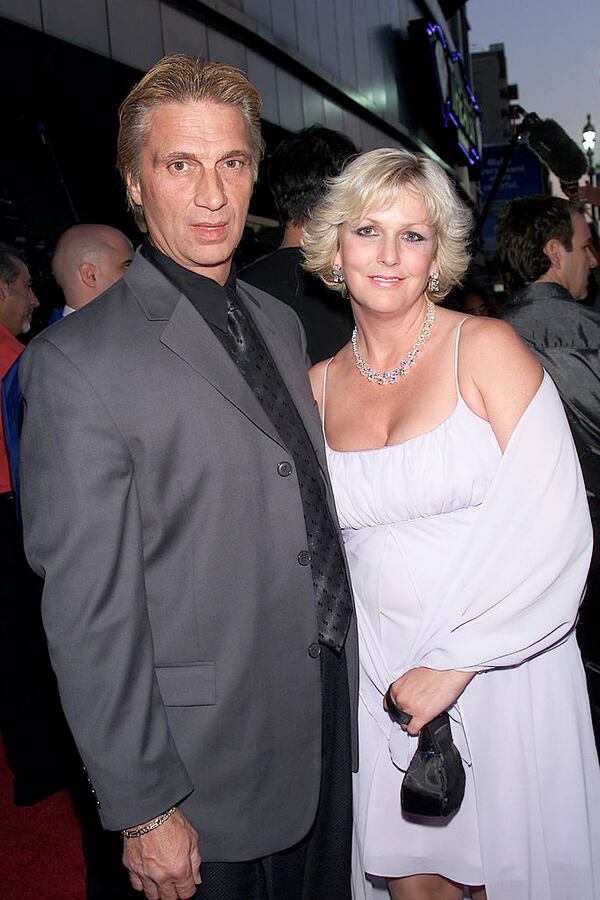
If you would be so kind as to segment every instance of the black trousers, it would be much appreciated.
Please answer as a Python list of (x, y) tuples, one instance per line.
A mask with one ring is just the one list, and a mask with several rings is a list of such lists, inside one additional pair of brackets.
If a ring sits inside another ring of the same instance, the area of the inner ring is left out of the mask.
[(7, 761), (14, 775), (14, 803), (25, 806), (38, 802), (58, 790), (67, 787), (77, 759), (74, 746), (62, 712), (55, 677), (50, 664), (41, 618), (40, 606), (43, 583), (28, 567), (24, 555), (21, 532), (17, 522), (15, 502), (13, 495), (1, 494), (0, 499), (0, 725)]
[(351, 807), (350, 706), (345, 657), (343, 653), (339, 657), (326, 646), (321, 646), (321, 669), (323, 704), (323, 732), (320, 798), (315, 820), (309, 833), (294, 847), (261, 859), (237, 863), (207, 862), (201, 866), (202, 883), (196, 894), (196, 900), (350, 900), (351, 842)]
[(76, 812), (80, 822), (86, 877), (86, 900), (144, 900), (144, 894), (134, 890), (131, 885), (128, 872), (122, 862), (123, 838), (119, 832), (105, 830), (102, 826), (96, 804), (80, 766), (77, 781), (72, 790), (72, 796)]

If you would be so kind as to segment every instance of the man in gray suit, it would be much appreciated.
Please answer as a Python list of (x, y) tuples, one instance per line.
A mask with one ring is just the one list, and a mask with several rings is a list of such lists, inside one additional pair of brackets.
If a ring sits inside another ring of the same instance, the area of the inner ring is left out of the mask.
[(325, 464), (321, 430), (305, 371), (305, 336), (294, 312), (267, 294), (237, 282), (231, 260), (243, 228), (261, 154), (260, 95), (237, 69), (177, 54), (158, 63), (131, 92), (120, 110), (119, 163), (134, 214), (149, 235), (122, 279), (92, 304), (44, 332), (26, 350), (20, 372), (26, 410), (22, 442), (23, 515), (28, 559), (45, 578), (43, 616), (63, 703), (106, 829), (124, 830), (124, 859), (134, 886), (152, 900), (197, 897), (203, 900), (347, 900), (349, 896), (351, 730), (357, 693), (356, 642), (349, 587)]

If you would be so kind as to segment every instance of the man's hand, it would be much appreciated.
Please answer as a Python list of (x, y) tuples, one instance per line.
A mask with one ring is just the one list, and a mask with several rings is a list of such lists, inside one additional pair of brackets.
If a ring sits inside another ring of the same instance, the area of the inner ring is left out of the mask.
[(129, 873), (132, 886), (135, 890), (143, 891), (147, 900), (175, 900), (193, 897), (200, 882), (200, 867), (201, 859), (198, 847), (197, 833), (180, 811), (176, 811), (170, 818), (157, 828), (140, 837), (134, 838), (124, 838), (123, 862)]
[(412, 716), (411, 720), (406, 729), (410, 735), (417, 735), (423, 727), (452, 705), (472, 679), (476, 673), (453, 670), (437, 670), (421, 667), (410, 670), (394, 682), (391, 687), (391, 694), (394, 701), (403, 711)]

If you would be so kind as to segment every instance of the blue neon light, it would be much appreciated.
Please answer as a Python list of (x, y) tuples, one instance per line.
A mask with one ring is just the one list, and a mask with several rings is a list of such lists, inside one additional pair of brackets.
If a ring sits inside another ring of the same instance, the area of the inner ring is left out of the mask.
[[(431, 21), (427, 26), (427, 34), (431, 41), (438, 39), (441, 43), (447, 58), (451, 63), (455, 63), (459, 66), (462, 83), (470, 106), (475, 115), (480, 119), (480, 107), (468, 81), (462, 54), (458, 51), (452, 51), (449, 46), (447, 38), (441, 26)], [(451, 97), (444, 97), (443, 107), (444, 126), (448, 128), (451, 123), (459, 131), (466, 131), (461, 126), (453, 106)], [(474, 166), (480, 159), (477, 147), (471, 146), (467, 149), (461, 141), (457, 140), (458, 147), (466, 158), (469, 165)]]

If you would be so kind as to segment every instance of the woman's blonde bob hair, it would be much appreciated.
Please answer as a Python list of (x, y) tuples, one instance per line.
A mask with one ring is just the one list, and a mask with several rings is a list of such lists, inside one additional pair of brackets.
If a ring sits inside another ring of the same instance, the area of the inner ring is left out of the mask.
[(437, 267), (439, 271), (439, 288), (436, 292), (426, 291), (432, 300), (442, 300), (459, 280), (467, 268), (470, 260), (467, 244), (472, 226), (472, 214), (458, 195), (454, 185), (440, 166), (431, 160), (402, 149), (382, 148), (364, 153), (348, 164), (340, 175), (330, 179), (328, 192), (314, 209), (304, 231), (303, 249), (306, 269), (321, 278), (330, 287), (345, 294), (345, 284), (334, 283), (332, 271), (335, 256), (339, 248), (339, 229), (345, 222), (355, 227), (371, 211), (377, 208), (385, 208), (393, 202), (399, 189), (406, 188), (424, 200), (429, 218), (429, 223), (435, 230)]

